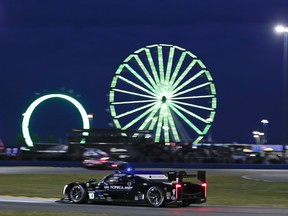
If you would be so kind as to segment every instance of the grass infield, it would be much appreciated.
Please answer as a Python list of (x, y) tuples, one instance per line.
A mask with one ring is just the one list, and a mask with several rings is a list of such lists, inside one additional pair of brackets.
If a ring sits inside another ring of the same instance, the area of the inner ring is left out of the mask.
[[(207, 182), (208, 186), (207, 193), (207, 204), (210, 205), (256, 206), (275, 207), (288, 207), (288, 184), (284, 182), (282, 183), (266, 182), (243, 179), (240, 175), (207, 175)], [(14, 174), (0, 174), (0, 196), (20, 196), (35, 197), (59, 199), (62, 198), (62, 193), (64, 185), (67, 183), (75, 181), (85, 181), (92, 177), (99, 180), (104, 176), (97, 174), (94, 175), (88, 174)]]

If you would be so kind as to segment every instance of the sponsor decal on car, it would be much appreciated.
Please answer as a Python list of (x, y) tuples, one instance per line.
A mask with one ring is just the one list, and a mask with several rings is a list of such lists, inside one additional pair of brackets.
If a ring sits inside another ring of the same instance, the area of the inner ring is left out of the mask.
[(130, 190), (134, 188), (131, 186), (117, 186), (113, 185), (109, 187), (111, 188), (109, 189), (116, 190)]

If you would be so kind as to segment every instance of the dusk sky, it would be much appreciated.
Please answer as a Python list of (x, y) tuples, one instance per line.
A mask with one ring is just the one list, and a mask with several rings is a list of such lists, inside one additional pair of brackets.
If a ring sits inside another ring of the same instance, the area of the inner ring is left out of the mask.
[[(220, 143), (253, 143), (252, 130), (262, 130), (261, 119), (268, 119), (268, 142), (275, 144), (281, 141), (281, 116), (283, 76), (283, 36), (275, 34), (274, 27), (278, 24), (288, 25), (288, 0), (282, 0), (160, 0), (149, 0), (141, 1), (125, 0), (121, 1), (117, 0), (98, 1), (94, 0), (0, 0), (0, 137), (5, 145), (15, 145), (17, 136), (21, 131), (22, 115), (33, 101), (48, 92), (67, 93), (78, 99), (89, 113), (94, 113), (93, 128), (108, 128), (112, 120), (108, 110), (109, 106), (108, 97), (111, 81), (118, 67), (128, 55), (141, 48), (153, 44), (174, 44), (190, 51), (203, 61), (213, 77), (216, 88), (218, 101), (215, 119), (212, 128), (213, 140)], [(65, 137), (65, 131), (70, 128), (81, 126), (80, 116), (72, 105), (59, 99), (50, 100), (40, 105), (32, 116), (30, 131), (45, 136), (55, 134)]]

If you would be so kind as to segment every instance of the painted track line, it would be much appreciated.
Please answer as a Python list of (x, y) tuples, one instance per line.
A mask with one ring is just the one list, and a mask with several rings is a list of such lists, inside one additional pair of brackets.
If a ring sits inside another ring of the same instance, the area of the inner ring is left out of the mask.
[(16, 197), (4, 196), (0, 196), (0, 202), (12, 202), (29, 203), (54, 203), (58, 200), (54, 199), (50, 199), (38, 198), (20, 197)]
[(245, 175), (241, 177), (247, 180), (259, 181), (268, 182), (272, 182), (274, 181), (266, 180), (262, 179), (254, 178), (247, 176), (246, 177)]

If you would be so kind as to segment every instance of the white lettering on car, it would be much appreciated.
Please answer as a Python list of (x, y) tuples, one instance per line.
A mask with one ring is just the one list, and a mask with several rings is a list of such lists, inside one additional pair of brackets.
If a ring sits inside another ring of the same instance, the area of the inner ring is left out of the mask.
[(176, 190), (174, 188), (172, 191), (173, 196), (174, 195), (175, 195)]
[(130, 186), (116, 186), (112, 185), (111, 187), (110, 185), (110, 189), (115, 190), (130, 190), (134, 187)]

